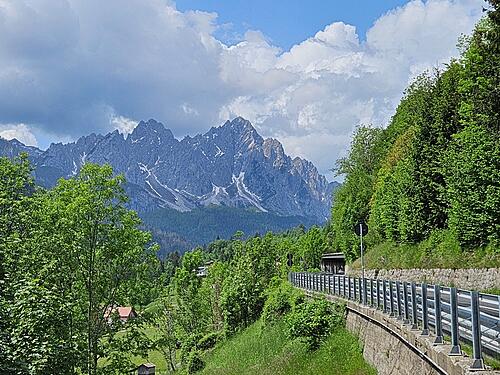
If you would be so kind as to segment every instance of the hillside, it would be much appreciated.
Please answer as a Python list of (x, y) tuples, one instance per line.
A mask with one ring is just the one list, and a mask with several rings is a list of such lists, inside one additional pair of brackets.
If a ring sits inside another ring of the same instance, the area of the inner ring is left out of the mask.
[(500, 116), (499, 90), (500, 86), (499, 10), (496, 9), (478, 23), (472, 36), (461, 40), (461, 58), (451, 61), (441, 70), (421, 74), (408, 88), (386, 129), (358, 126), (353, 138), (349, 155), (337, 162), (337, 173), (345, 176), (345, 184), (336, 192), (332, 210), (332, 233), (335, 248), (344, 252), (349, 260), (359, 258), (358, 239), (351, 228), (360, 221), (368, 222), (369, 232), (366, 238), (368, 264), (376, 268), (395, 267), (452, 267), (497, 266), (500, 261)]
[(344, 328), (337, 328), (318, 350), (312, 353), (307, 350), (305, 345), (297, 340), (291, 340), (287, 337), (282, 320), (272, 327), (264, 327), (261, 319), (239, 334), (218, 346), (204, 357), (207, 367), (200, 373), (206, 375), (246, 375), (258, 374), (265, 375), (288, 375), (303, 374), (316, 375), (345, 374), (360, 375), (377, 374), (362, 358), (362, 350), (357, 338), (350, 333)]
[(142, 214), (142, 218), (147, 229), (151, 230), (154, 239), (160, 244), (161, 250), (159, 254), (160, 258), (170, 251), (183, 251), (198, 245), (207, 244), (217, 239), (228, 239), (238, 231), (243, 231), (245, 236), (253, 236), (257, 234), (264, 234), (269, 231), (280, 232), (301, 225), (308, 227), (316, 223), (312, 218), (296, 216), (281, 216), (272, 213), (249, 209), (240, 209), (216, 205), (208, 207), (199, 208), (182, 213), (172, 209), (165, 208)]

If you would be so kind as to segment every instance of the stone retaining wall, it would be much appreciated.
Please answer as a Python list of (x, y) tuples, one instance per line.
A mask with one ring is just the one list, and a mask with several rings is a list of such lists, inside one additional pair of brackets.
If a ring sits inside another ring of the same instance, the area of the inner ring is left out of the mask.
[[(487, 269), (419, 269), (365, 270), (365, 277), (374, 279), (379, 278), (379, 279), (396, 280), (412, 282), (426, 282), (430, 284), (436, 284), (444, 286), (453, 286), (464, 289), (481, 291), (495, 288), (500, 289), (500, 268), (491, 268)], [(361, 270), (347, 268), (347, 276), (361, 277)]]
[[(421, 336), (421, 329), (413, 330), (402, 322), (378, 310), (360, 304), (353, 301), (347, 301), (333, 295), (325, 295), (329, 301), (341, 301), (346, 303), (347, 312), (346, 325), (347, 329), (359, 337), (363, 347), (363, 355), (367, 362), (376, 368), (379, 375), (472, 375), (476, 374), (487, 375), (500, 375), (500, 371), (484, 370), (476, 373), (468, 369), (472, 361), (467, 355), (451, 356), (447, 355), (451, 350), (451, 344), (433, 345), (435, 337), (431, 331), (430, 336)], [(307, 295), (319, 295), (322, 293), (306, 291)]]

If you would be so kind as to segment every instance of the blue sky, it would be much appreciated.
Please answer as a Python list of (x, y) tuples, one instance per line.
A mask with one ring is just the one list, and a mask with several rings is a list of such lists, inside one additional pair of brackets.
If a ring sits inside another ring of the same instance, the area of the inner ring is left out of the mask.
[(45, 148), (52, 142), (69, 142), (92, 132), (107, 133), (116, 129), (127, 135), (140, 120), (154, 118), (170, 128), (176, 137), (198, 134), (237, 116), (249, 119), (262, 136), (279, 139), (290, 156), (300, 156), (313, 162), (321, 172), (331, 178), (330, 169), (348, 148), (353, 129), (360, 124), (386, 127), (407, 85), (424, 71), (440, 67), (458, 54), (456, 46), (460, 34), (469, 34), (482, 15), (483, 0), (341, 1), (299, 1), (123, 0), (0, 0), (0, 136)]
[(366, 31), (371, 27), (374, 21), (388, 11), (409, 2), (400, 0), (349, 0), (274, 0), (224, 0), (176, 0), (177, 8), (182, 11), (193, 10), (200, 10), (217, 13), (219, 21), (224, 26), (216, 34), (220, 39), (230, 44), (240, 39), (247, 29), (259, 30), (271, 39), (273, 43), (286, 50), (290, 49), (293, 45), (306, 39), (333, 22), (340, 21), (356, 26), (360, 38), (364, 40)]

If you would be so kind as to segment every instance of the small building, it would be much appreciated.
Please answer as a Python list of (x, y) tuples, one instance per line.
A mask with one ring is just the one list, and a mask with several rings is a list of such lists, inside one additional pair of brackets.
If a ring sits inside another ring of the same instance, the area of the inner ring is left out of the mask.
[(321, 271), (326, 273), (341, 274), (345, 274), (345, 255), (341, 252), (336, 253), (331, 253), (323, 254), (321, 260), (320, 267)]
[(116, 307), (110, 308), (105, 312), (104, 317), (108, 322), (108, 323), (112, 323), (113, 319), (113, 315), (116, 314), (121, 322), (124, 323), (128, 321), (130, 319), (136, 318), (137, 314), (133, 307), (127, 306), (120, 306)]
[(195, 271), (196, 271), (196, 276), (199, 277), (206, 277), (208, 274), (208, 270), (210, 266), (215, 262), (212, 261), (208, 261), (210, 262), (206, 262), (203, 266), (198, 267)]
[(138, 375), (154, 375), (155, 373), (155, 365), (151, 363), (144, 363), (146, 364), (141, 364), (138, 368)]

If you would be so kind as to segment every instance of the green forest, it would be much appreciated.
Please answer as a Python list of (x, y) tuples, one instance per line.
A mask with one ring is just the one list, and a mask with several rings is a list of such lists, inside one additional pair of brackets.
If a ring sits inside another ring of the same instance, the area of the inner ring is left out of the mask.
[(448, 63), (445, 69), (424, 73), (408, 87), (388, 126), (383, 129), (360, 125), (354, 134), (348, 156), (337, 161), (334, 171), (347, 177), (335, 196), (330, 224), (334, 247), (344, 252), (351, 261), (359, 257), (359, 244), (352, 227), (361, 220), (367, 222), (370, 229), (367, 239), (368, 265), (377, 268), (414, 267), (450, 267), (499, 266), (500, 244), (500, 47), (498, 2), (494, 1), (495, 10), (477, 24), (473, 36), (463, 37), (459, 43), (461, 57)]
[[(0, 373), (25, 374), (127, 374), (148, 360), (157, 364), (157, 373), (252, 373), (248, 368), (261, 369), (272, 362), (274, 374), (293, 373), (290, 362), (298, 369), (315, 369), (317, 374), (330, 373), (330, 364), (343, 374), (372, 374), (376, 371), (363, 361), (359, 341), (344, 328), (345, 306), (309, 298), (286, 282), (289, 271), (317, 271), (323, 252), (343, 251), (354, 267), (359, 256), (359, 244), (352, 227), (361, 220), (368, 223), (367, 254), (368, 266), (377, 268), (408, 267), (463, 267), (500, 266), (500, 2), (491, 0), (491, 10), (478, 24), (473, 34), (460, 40), (461, 57), (448, 63), (447, 68), (420, 75), (408, 88), (387, 128), (360, 126), (356, 129), (348, 155), (336, 163), (335, 172), (346, 177), (342, 186), (335, 192), (331, 220), (322, 227), (298, 226), (282, 233), (234, 233), (230, 239), (218, 240), (183, 254), (172, 252), (161, 262), (157, 255), (160, 249), (135, 212), (127, 208), (123, 177), (114, 175), (111, 167), (87, 163), (75, 178), (61, 180), (49, 191), (33, 184), (32, 168), (25, 154), (13, 159), (0, 157)], [(113, 309), (118, 306), (134, 306), (138, 316), (123, 324)], [(262, 345), (268, 349), (254, 357), (248, 352)]]
[(236, 232), (245, 227), (245, 235), (263, 234), (267, 231), (279, 232), (300, 225), (309, 227), (314, 223), (315, 219), (298, 216), (281, 216), (277, 214), (249, 209), (244, 210), (230, 207), (213, 205), (208, 207), (197, 208), (186, 212), (181, 212), (167, 208), (145, 213), (141, 217), (145, 224), (145, 228), (151, 231), (154, 239), (160, 246), (159, 256), (162, 260), (168, 252), (177, 251), (183, 252), (200, 244), (207, 244), (218, 238), (229, 238)]

